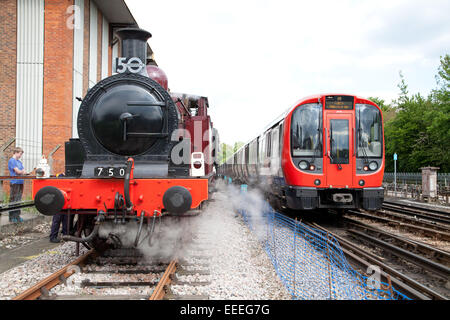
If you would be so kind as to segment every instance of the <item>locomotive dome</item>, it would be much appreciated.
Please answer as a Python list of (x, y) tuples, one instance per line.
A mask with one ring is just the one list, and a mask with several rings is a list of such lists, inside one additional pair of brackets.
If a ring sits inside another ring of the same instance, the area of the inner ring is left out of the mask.
[(168, 90), (168, 80), (167, 76), (163, 70), (157, 66), (155, 65), (148, 65), (146, 66), (146, 70), (147, 72), (149, 77), (160, 84), (165, 90)]

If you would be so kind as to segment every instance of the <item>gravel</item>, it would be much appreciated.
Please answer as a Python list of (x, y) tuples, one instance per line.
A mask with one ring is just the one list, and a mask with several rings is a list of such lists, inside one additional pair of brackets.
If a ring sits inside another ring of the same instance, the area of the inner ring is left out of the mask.
[[(200, 273), (192, 275), (177, 275), (178, 280), (192, 282), (209, 282), (209, 285), (172, 285), (173, 294), (184, 295), (203, 295), (213, 299), (291, 299), (291, 297), (278, 277), (269, 258), (254, 235), (246, 226), (241, 217), (236, 215), (231, 200), (222, 192), (218, 192), (213, 195), (214, 201), (209, 202), (200, 216), (193, 218), (190, 224), (195, 237), (191, 243), (186, 243), (183, 259), (189, 264), (181, 267), (185, 270), (199, 270)], [(50, 251), (44, 252), (38, 256), (0, 275), (0, 299), (10, 299), (64, 266), (74, 259), (75, 243), (65, 243)], [(74, 275), (68, 279), (67, 286), (63, 285), (58, 286), (51, 290), (51, 294), (129, 294), (134, 295), (151, 294), (152, 288), (148, 287), (120, 288), (81, 288), (81, 281), (86, 279), (86, 274), (80, 273)], [(101, 273), (88, 275), (91, 281), (120, 281), (121, 276), (125, 281), (130, 281), (130, 275)], [(108, 270), (117, 270), (119, 266), (89, 266), (89, 268), (111, 268)], [(145, 281), (151, 281), (152, 274), (148, 274)], [(80, 246), (81, 254), (85, 253), (85, 248)], [(201, 271), (209, 271), (209, 275), (201, 274)], [(142, 279), (138, 274), (135, 279)]]
[[(218, 189), (199, 216), (190, 219), (188, 225), (194, 238), (185, 242), (180, 259), (182, 270), (199, 271), (195, 274), (177, 274), (177, 279), (189, 284), (172, 284), (171, 289), (175, 295), (200, 295), (222, 300), (247, 299), (289, 300), (293, 298), (276, 273), (271, 261), (254, 232), (250, 231), (240, 215), (236, 213), (236, 207), (243, 200), (236, 188), (219, 184)], [(49, 294), (69, 295), (151, 295), (153, 286), (109, 288), (84, 287), (80, 284), (87, 278), (91, 281), (142, 281), (157, 282), (162, 273), (136, 274), (120, 274), (113, 271), (144, 268), (154, 270), (147, 264), (151, 259), (153, 253), (159, 256), (166, 247), (171, 247), (170, 242), (159, 241), (158, 248), (144, 248), (143, 254), (148, 256), (141, 266), (89, 265), (86, 269), (102, 273), (76, 273), (67, 280), (67, 285), (60, 285), (51, 290)], [(10, 299), (75, 259), (75, 243), (65, 243), (52, 250), (44, 252), (36, 257), (0, 275), (0, 299)], [(297, 263), (295, 269), (296, 290), (300, 297), (306, 299), (328, 299), (330, 291), (328, 265), (323, 254), (318, 252), (306, 241), (301, 237), (296, 237), (296, 253)], [(349, 295), (362, 297), (363, 293), (354, 274), (348, 274), (336, 267), (332, 267), (334, 291), (339, 299)], [(257, 212), (261, 206), (252, 202), (256, 199), (250, 193), (247, 204), (250, 211)], [(288, 228), (277, 226), (274, 231), (287, 238), (292, 237)], [(293, 253), (281, 246), (278, 250), (285, 250), (284, 255), (289, 258)], [(192, 285), (193, 282), (206, 282), (208, 285)], [(87, 251), (80, 245), (80, 255)], [(178, 237), (171, 235), (172, 240)], [(166, 228), (162, 234), (168, 233)]]
[(50, 235), (50, 223), (49, 222), (37, 225), (31, 229), (31, 228), (22, 229), (17, 229), (14, 234), (7, 235), (3, 237), (0, 241), (0, 252), (3, 252), (5, 250), (13, 249), (27, 244), (39, 239), (43, 237), (43, 235)]
[[(75, 243), (65, 243), (51, 250), (43, 252), (36, 257), (0, 274), (0, 299), (10, 299), (14, 297), (38, 282), (42, 280), (63, 267), (75, 259)], [(84, 254), (87, 250), (83, 247), (80, 247), (80, 254)]]

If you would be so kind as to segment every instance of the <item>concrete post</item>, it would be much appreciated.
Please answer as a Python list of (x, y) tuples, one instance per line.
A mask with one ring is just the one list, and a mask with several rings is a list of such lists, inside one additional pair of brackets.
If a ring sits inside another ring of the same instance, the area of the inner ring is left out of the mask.
[(422, 172), (422, 199), (425, 200), (425, 198), (428, 202), (436, 200), (438, 196), (437, 191), (437, 171), (441, 168), (437, 167), (423, 167), (421, 168)]

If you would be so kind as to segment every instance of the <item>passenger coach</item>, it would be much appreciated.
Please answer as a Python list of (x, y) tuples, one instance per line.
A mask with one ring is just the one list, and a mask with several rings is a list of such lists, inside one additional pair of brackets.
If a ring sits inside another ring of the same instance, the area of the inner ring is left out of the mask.
[(357, 96), (341, 94), (312, 95), (302, 99), (270, 125), (263, 133), (242, 147), (219, 168), (219, 174), (229, 177), (238, 182), (259, 187), (267, 193), (271, 202), (277, 207), (304, 210), (320, 208), (363, 208), (369, 210), (379, 209), (383, 201), (384, 193), (382, 182), (384, 171), (384, 141), (381, 109), (371, 101)]

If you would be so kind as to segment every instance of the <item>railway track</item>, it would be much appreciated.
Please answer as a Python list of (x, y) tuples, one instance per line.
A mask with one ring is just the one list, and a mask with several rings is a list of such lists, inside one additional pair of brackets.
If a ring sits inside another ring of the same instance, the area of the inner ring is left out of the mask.
[(94, 254), (95, 250), (90, 250), (85, 254), (81, 256), (75, 260), (51, 275), (44, 279), (14, 298), (12, 300), (34, 300), (38, 299), (42, 296), (48, 295), (49, 290), (62, 283), (66, 282), (66, 280), (76, 272), (76, 267), (80, 267), (86, 262), (88, 258)]
[(357, 216), (363, 218), (383, 223), (398, 228), (421, 234), (428, 237), (441, 239), (446, 241), (450, 241), (450, 226), (445, 224), (428, 221), (423, 220), (425, 219), (416, 218), (397, 213), (389, 212), (385, 210), (380, 210), (372, 213), (354, 210), (346, 211), (347, 215)]
[[(370, 266), (377, 265), (381, 271), (381, 281), (392, 284), (394, 288), (412, 299), (427, 300), (431, 299), (446, 300), (450, 297), (449, 283), (450, 275), (450, 253), (430, 246), (426, 244), (399, 236), (374, 227), (344, 216), (342, 220), (346, 227), (327, 226), (321, 225), (314, 222), (306, 222), (306, 224), (324, 231), (336, 238), (339, 242), (344, 253), (352, 264), (364, 273)], [(422, 271), (417, 273), (417, 269)]]
[(431, 246), (425, 243), (407, 238), (387, 232), (356, 220), (347, 217), (343, 217), (343, 222), (351, 228), (350, 230), (356, 229), (362, 231), (371, 236), (384, 241), (390, 244), (394, 244), (401, 248), (425, 257), (430, 260), (448, 267), (450, 264), (450, 253)]
[(450, 212), (445, 211), (441, 210), (437, 210), (429, 208), (425, 208), (417, 206), (395, 203), (397, 202), (384, 201), (382, 208), (386, 210), (389, 210), (393, 212), (401, 213), (407, 215), (432, 221), (439, 223), (450, 225)]
[(107, 257), (97, 256), (95, 250), (91, 250), (14, 298), (13, 300), (143, 300), (182, 300), (186, 299), (205, 300), (210, 298), (204, 295), (186, 295), (174, 293), (171, 286), (203, 286), (211, 283), (207, 281), (196, 281), (182, 280), (183, 277), (209, 275), (209, 271), (204, 269), (208, 265), (190, 262), (184, 259), (175, 258), (168, 262), (156, 260), (146, 262), (142, 255), (138, 254), (125, 255), (118, 250), (119, 254)]

